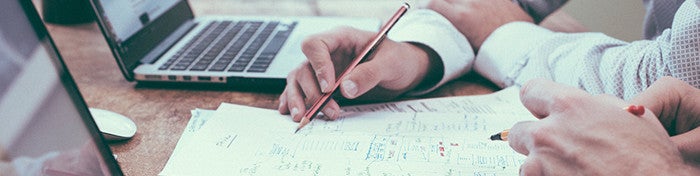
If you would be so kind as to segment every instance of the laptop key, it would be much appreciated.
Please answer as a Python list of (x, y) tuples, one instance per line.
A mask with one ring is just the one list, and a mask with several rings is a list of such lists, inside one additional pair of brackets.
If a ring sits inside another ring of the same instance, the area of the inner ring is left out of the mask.
[(245, 70), (246, 66), (244, 65), (238, 65), (234, 64), (228, 71), (231, 72), (241, 72)]
[(252, 66), (247, 70), (245, 71), (249, 72), (265, 72), (267, 70), (267, 66)]
[(190, 70), (195, 71), (203, 71), (209, 66), (207, 65), (195, 65), (191, 68), (190, 69)]

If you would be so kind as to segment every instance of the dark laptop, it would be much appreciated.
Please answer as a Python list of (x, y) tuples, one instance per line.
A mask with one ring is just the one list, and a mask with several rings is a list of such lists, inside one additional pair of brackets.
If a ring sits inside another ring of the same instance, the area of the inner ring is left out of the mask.
[(4, 12), (0, 19), (0, 83), (0, 134), (0, 175), (123, 175), (110, 149), (105, 143), (94, 122), (82, 97), (56, 49), (32, 2), (25, 0), (6, 0), (0, 2), (0, 11)]
[(262, 16), (195, 16), (187, 0), (130, 1), (108, 0), (91, 0), (99, 25), (124, 76), (128, 81), (150, 82), (215, 83), (235, 86), (258, 87), (262, 85), (284, 85), (287, 74), (306, 59), (301, 50), (301, 43), (306, 36), (328, 30), (343, 25), (366, 30), (376, 31), (380, 25), (379, 19), (328, 17), (284, 17)]

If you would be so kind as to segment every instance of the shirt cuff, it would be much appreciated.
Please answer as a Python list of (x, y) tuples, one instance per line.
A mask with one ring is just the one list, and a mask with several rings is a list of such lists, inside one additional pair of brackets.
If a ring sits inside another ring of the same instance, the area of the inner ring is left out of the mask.
[(546, 40), (550, 36), (552, 36), (553, 32), (531, 23), (523, 22), (511, 22), (498, 28), (485, 40), (476, 56), (474, 70), (480, 74), (502, 88), (514, 85), (515, 79), (528, 61), (528, 55), (534, 47)]
[(444, 67), (442, 79), (434, 85), (425, 85), (417, 89), (408, 92), (409, 95), (419, 95), (427, 93), (452, 80), (459, 77), (472, 69), (474, 54), (468, 41), (449, 21), (438, 13), (431, 10), (423, 9), (418, 9), (407, 14), (400, 20), (389, 34), (389, 38), (398, 42), (405, 42), (418, 43), (426, 46), (436, 52), (442, 62)]

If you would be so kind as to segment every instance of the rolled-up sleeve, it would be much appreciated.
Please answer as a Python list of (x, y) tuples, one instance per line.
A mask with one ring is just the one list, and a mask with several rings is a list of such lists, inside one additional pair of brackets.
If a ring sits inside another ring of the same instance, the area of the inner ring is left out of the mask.
[(422, 89), (414, 90), (408, 93), (413, 95), (422, 94), (429, 92), (450, 81), (461, 76), (472, 69), (474, 54), (468, 41), (448, 20), (438, 13), (431, 10), (423, 9), (417, 9), (406, 14), (396, 25), (388, 35), (390, 39), (400, 42), (405, 42), (418, 43), (428, 47), (436, 52), (443, 64), (443, 72), (442, 79), (433, 85), (422, 86)]
[(624, 99), (630, 99), (659, 79), (664, 76), (671, 76), (682, 80), (700, 89), (700, 37), (700, 11), (697, 5), (692, 1), (686, 1), (676, 14), (672, 28), (666, 30), (654, 40), (644, 40), (629, 42), (618, 40), (600, 33), (556, 33), (532, 24), (519, 22), (507, 24), (499, 28), (485, 41), (476, 57), (475, 64), (475, 70), (500, 86), (504, 87), (521, 84), (533, 78), (546, 78), (558, 82), (578, 87), (595, 94), (602, 93), (611, 94)]

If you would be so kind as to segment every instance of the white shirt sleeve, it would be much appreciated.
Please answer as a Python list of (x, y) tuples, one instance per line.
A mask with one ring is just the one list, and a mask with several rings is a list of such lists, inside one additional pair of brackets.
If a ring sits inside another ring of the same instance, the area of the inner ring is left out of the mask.
[(589, 92), (596, 94), (602, 93), (611, 94), (624, 99), (630, 99), (663, 76), (671, 76), (683, 80), (700, 89), (700, 40), (700, 11), (693, 1), (686, 1), (676, 14), (672, 28), (667, 30), (654, 40), (642, 40), (629, 43), (612, 38), (599, 33), (556, 33), (530, 23), (516, 22), (507, 24), (497, 29), (485, 41), (476, 57), (474, 69), (499, 86), (504, 87), (515, 85), (520, 85), (533, 78), (544, 78), (581, 88)]
[(435, 51), (440, 58), (444, 69), (442, 79), (436, 85), (428, 86), (423, 86), (428, 89), (420, 90), (414, 90), (408, 93), (414, 95), (427, 93), (433, 90), (449, 81), (459, 77), (471, 70), (473, 64), (474, 54), (471, 45), (467, 40), (448, 20), (438, 13), (431, 10), (423, 9), (417, 9), (406, 14), (399, 21), (390, 32), (388, 36), (391, 39), (400, 42), (405, 42), (418, 43), (426, 46)]

